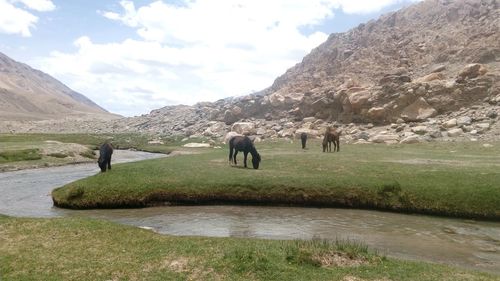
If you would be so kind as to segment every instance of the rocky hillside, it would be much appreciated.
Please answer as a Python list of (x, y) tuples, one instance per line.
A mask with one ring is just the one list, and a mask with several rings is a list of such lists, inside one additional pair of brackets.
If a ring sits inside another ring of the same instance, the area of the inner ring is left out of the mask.
[(48, 75), (25, 64), (19, 63), (0, 53), (0, 120), (32, 120), (57, 119), (71, 117), (79, 117), (92, 116), (106, 118), (106, 119), (118, 117), (111, 114), (84, 96), (72, 90), (60, 82)]
[[(427, 0), (361, 25), (347, 32), (330, 35), (327, 41), (316, 48), (298, 64), (276, 79), (272, 86), (256, 94), (197, 104), (193, 106), (171, 106), (162, 108), (140, 117), (121, 119), (98, 126), (81, 124), (75, 126), (97, 132), (114, 132), (125, 131), (146, 132), (159, 135), (205, 136), (214, 138), (223, 137), (229, 130), (255, 135), (261, 138), (292, 137), (304, 131), (315, 137), (322, 133), (325, 126), (335, 124), (342, 128), (344, 141), (402, 143), (458, 138), (477, 140), (498, 138), (500, 127), (497, 123), (500, 110), (500, 10), (497, 0)], [(35, 126), (26, 123), (27, 129), (36, 130)]]

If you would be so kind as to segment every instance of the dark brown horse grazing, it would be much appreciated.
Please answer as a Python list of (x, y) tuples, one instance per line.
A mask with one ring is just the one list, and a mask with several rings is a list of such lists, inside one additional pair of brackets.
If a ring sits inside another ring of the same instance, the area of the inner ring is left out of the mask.
[[(249, 152), (252, 156), (252, 164), (254, 169), (258, 169), (261, 159), (260, 155), (257, 151), (252, 141), (246, 136), (233, 136), (229, 141), (229, 159), (230, 163), (234, 163), (234, 165), (237, 165), (236, 156), (239, 151), (243, 151), (244, 155), (244, 167), (247, 168), (247, 156)], [(234, 149), (234, 154), (232, 153)]]
[(307, 137), (308, 137), (307, 133), (303, 132), (300, 136), (302, 145), (302, 149), (305, 149), (306, 147)]
[(113, 148), (111, 144), (109, 143), (104, 143), (100, 148), (100, 153), (98, 161), (97, 160), (99, 168), (100, 166), (101, 172), (106, 172), (107, 169), (111, 170), (111, 157), (113, 152)]
[(340, 146), (340, 140), (339, 142), (341, 132), (337, 131), (336, 129), (331, 127), (327, 127), (325, 133), (322, 144), (323, 148), (323, 152), (327, 152), (325, 151), (331, 152), (331, 146), (332, 142), (334, 146), (334, 153), (335, 151), (339, 152)]

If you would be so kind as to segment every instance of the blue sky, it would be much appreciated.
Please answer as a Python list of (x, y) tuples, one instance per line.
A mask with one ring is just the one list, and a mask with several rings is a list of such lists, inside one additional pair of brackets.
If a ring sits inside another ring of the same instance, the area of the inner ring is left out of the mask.
[(326, 40), (330, 33), (346, 31), (368, 20), (378, 18), (381, 14), (401, 8), (419, 0), (190, 0), (160, 1), (142, 0), (138, 1), (42, 0), (0, 0), (0, 51), (14, 59), (46, 72), (75, 90), (85, 95), (109, 111), (127, 116), (139, 115), (167, 105), (178, 104), (192, 104), (202, 101), (214, 101), (225, 97), (242, 95), (261, 90), (271, 85), (275, 78), (300, 61), (310, 50)]

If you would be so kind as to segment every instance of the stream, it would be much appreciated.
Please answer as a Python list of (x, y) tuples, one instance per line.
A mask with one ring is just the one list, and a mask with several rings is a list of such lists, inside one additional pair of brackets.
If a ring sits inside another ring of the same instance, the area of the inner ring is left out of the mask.
[[(173, 235), (225, 237), (244, 237), (274, 239), (311, 239), (315, 238), (353, 240), (362, 242), (388, 256), (413, 260), (421, 260), (442, 263), (492, 272), (500, 274), (500, 222), (489, 222), (418, 215), (411, 215), (365, 210), (320, 208), (242, 206), (171, 206), (134, 209), (72, 210), (53, 207), (50, 194), (53, 189), (78, 179), (90, 176), (99, 172), (97, 165), (93, 163), (0, 173), (0, 214), (23, 217), (69, 217), (80, 216), (97, 218), (140, 227), (148, 227), (159, 233)], [(157, 158), (165, 155), (134, 151), (115, 150), (112, 164)]]

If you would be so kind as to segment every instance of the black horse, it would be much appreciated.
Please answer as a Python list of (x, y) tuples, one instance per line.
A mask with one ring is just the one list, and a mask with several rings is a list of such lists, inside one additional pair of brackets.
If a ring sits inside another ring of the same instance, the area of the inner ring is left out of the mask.
[[(236, 156), (239, 151), (243, 151), (244, 155), (244, 167), (247, 168), (247, 156), (250, 152), (252, 156), (252, 164), (254, 169), (258, 169), (261, 158), (254, 145), (250, 138), (246, 136), (233, 136), (229, 141), (229, 159), (230, 163), (237, 165)], [(232, 154), (234, 149), (234, 155)]]
[(306, 144), (308, 136), (307, 133), (303, 132), (304, 133), (301, 133), (300, 137), (301, 139), (302, 149), (305, 149), (306, 148)]
[(100, 148), (100, 154), (98, 160), (98, 166), (100, 167), (101, 171), (102, 172), (106, 172), (107, 169), (111, 170), (111, 157), (113, 152), (113, 148), (111, 144), (107, 143), (104, 143)]

